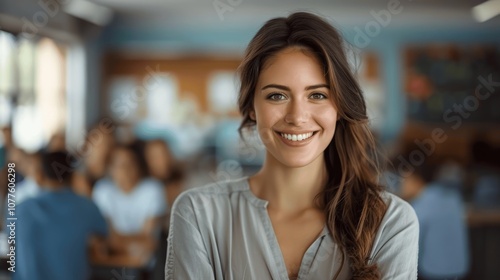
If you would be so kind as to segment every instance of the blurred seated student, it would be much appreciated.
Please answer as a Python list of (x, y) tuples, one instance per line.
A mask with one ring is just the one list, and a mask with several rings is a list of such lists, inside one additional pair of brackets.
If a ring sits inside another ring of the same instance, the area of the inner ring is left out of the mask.
[(48, 144), (47, 142), (46, 150), (51, 152), (60, 151), (65, 151), (66, 149), (66, 140), (65, 133), (64, 131), (60, 131), (53, 134), (50, 138)]
[(94, 188), (92, 197), (106, 218), (110, 227), (110, 244), (113, 254), (123, 256), (126, 263), (138, 267), (145, 265), (151, 260), (151, 256), (157, 245), (161, 224), (165, 214), (166, 205), (163, 187), (158, 181), (145, 177), (145, 163), (136, 143), (126, 145), (122, 144), (115, 146), (111, 152), (109, 169), (111, 177), (99, 180)]
[[(7, 163), (9, 163), (8, 158), (8, 154), (13, 145), (12, 137), (11, 128), (10, 126), (5, 126), (0, 128), (0, 216), (4, 218), (3, 211), (4, 206), (3, 204), (5, 199), (7, 195), (8, 177), (8, 170)], [(0, 228), (4, 227), (3, 226), (3, 221), (0, 221)]]
[(45, 192), (18, 205), (17, 209), (16, 234), (16, 272), (12, 274), (14, 280), (68, 280), (88, 279), (90, 275), (89, 264), (89, 249), (100, 250), (104, 244), (102, 240), (108, 233), (106, 222), (96, 205), (90, 200), (74, 193), (69, 185), (71, 180), (72, 170), (69, 158), (65, 152), (49, 152), (41, 154), (41, 159), (43, 170), (43, 181), (41, 185)]
[[(473, 196), (474, 207), (478, 209), (490, 209), (488, 210), (496, 209), (494, 210), (500, 209), (500, 176), (490, 175), (484, 175), (476, 179)], [(500, 173), (500, 169), (498, 172)]]
[(179, 194), (184, 190), (184, 181), (185, 177), (184, 170), (179, 162), (177, 162), (168, 144), (164, 140), (158, 139), (147, 141), (146, 143), (144, 153), (149, 175), (161, 182), (163, 184), (165, 191), (165, 199), (167, 202), (168, 206), (165, 213), (166, 217), (163, 221), (160, 242), (156, 254), (156, 264), (153, 273), (153, 279), (159, 279), (163, 278), (165, 269), (168, 230), (170, 223), (170, 208)]
[(42, 152), (34, 152), (36, 153), (26, 154), (23, 160), (25, 167), (25, 177), (23, 181), (16, 184), (15, 191), (15, 200), (17, 205), (29, 198), (37, 196), (41, 190), (41, 186), (43, 178), (42, 161)]
[(496, 149), (487, 142), (477, 138), (471, 145), (471, 151), (473, 159), (472, 169), (474, 174), (474, 182), (473, 199), (474, 207), (480, 209), (496, 209), (500, 208), (500, 169), (498, 148)]
[(12, 135), (12, 131), (10, 126), (5, 126), (7, 127), (2, 127), (0, 130), (0, 169), (4, 167), (7, 163), (7, 156), (9, 149), (13, 146)]
[(414, 171), (403, 179), (401, 196), (413, 206), (418, 218), (420, 227), (419, 248), (419, 265), (418, 269), (419, 279), (460, 279), (466, 276), (469, 266), (468, 236), (465, 218), (465, 208), (460, 194), (457, 189), (438, 182), (434, 181), (433, 167), (425, 164), (414, 166)]
[[(25, 158), (27, 153), (15, 145), (12, 138), (11, 127), (2, 128), (3, 144), (3, 152), (0, 151), (4, 155), (0, 155), (3, 166), (0, 164), (0, 217), (5, 217), (7, 206), (5, 203), (7, 201), (8, 187), (9, 180), (12, 181), (12, 175), (13, 173), (16, 185), (22, 184), (26, 170)], [(5, 221), (3, 218), (0, 222), (0, 230), (4, 230)], [(14, 164), (14, 172), (9, 172), (9, 168), (8, 164)]]
[(450, 188), (455, 189), (459, 192), (463, 191), (465, 179), (465, 171), (461, 163), (457, 160), (450, 157), (451, 158), (446, 158), (441, 161), (438, 168), (437, 168), (435, 180), (440, 183)]
[(16, 182), (21, 182), (24, 178), (24, 167), (23, 160), (25, 156), (25, 151), (16, 145), (13, 138), (12, 131), (11, 127), (5, 127), (1, 129), (0, 142), (1, 147), (0, 152), (0, 169), (7, 169), (7, 163), (14, 163), (16, 166)]
[[(2, 168), (0, 168), (0, 188), (1, 196), (0, 203), (7, 202), (8, 198), (7, 196), (8, 192), (8, 183), (13, 181), (15, 182), (16, 190), (17, 192), (17, 187), (21, 186), (21, 189), (24, 183), (26, 174), (29, 172), (29, 168), (30, 164), (27, 159), (28, 157), (27, 153), (22, 149), (12, 144), (9, 149), (7, 155), (7, 164), (13, 164), (13, 169), (10, 169), (8, 165), (6, 165)], [(5, 217), (6, 213), (5, 212), (7, 206), (5, 203), (0, 209), (1, 217)], [(21, 194), (21, 201), (23, 198), (23, 194)], [(16, 199), (16, 204), (20, 203)], [(1, 221), (1, 223), (5, 221)]]
[(107, 165), (110, 152), (115, 143), (112, 127), (107, 127), (101, 124), (93, 127), (88, 133), (85, 139), (85, 142), (81, 150), (81, 161), (73, 179), (73, 186), (75, 191), (81, 195), (90, 197), (92, 194), (92, 189), (95, 185), (97, 181), (103, 178), (107, 175)]
[[(24, 180), (24, 176), (25, 178), (27, 164), (26, 163), (26, 151), (25, 151), (21, 148), (15, 145), (14, 145), (8, 150), (7, 159), (7, 163), (14, 163), (15, 165), (15, 171), (16, 183), (19, 183)], [(4, 166), (4, 169), (7, 169), (7, 166)]]
[(147, 141), (145, 148), (145, 157), (149, 174), (163, 184), (165, 188), (166, 200), (169, 206), (173, 205), (174, 202), (177, 197), (183, 190), (183, 185), (185, 177), (180, 163), (176, 161), (168, 144), (164, 141), (160, 139)]

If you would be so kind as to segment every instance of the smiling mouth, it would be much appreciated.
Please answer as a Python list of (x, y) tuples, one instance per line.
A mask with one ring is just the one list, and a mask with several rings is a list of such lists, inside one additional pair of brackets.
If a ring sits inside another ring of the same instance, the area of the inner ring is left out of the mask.
[(298, 142), (306, 140), (313, 136), (316, 132), (311, 132), (299, 134), (292, 134), (277, 132), (281, 137), (287, 140), (294, 142)]

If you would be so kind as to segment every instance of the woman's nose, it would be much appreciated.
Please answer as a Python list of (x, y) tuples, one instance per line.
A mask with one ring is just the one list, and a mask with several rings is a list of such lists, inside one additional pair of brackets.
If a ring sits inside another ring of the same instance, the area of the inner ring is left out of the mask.
[(285, 123), (293, 125), (298, 126), (306, 122), (309, 116), (309, 113), (307, 109), (307, 105), (303, 102), (296, 100), (294, 100), (289, 103), (285, 117)]

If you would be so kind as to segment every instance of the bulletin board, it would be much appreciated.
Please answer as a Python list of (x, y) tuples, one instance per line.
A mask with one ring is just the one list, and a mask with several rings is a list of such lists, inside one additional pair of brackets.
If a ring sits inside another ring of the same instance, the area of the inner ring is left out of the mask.
[(459, 120), (467, 124), (500, 124), (500, 47), (495, 45), (470, 45), (448, 44), (435, 44), (437, 45), (415, 46), (407, 47), (404, 51), (404, 69), (405, 73), (404, 90), (408, 98), (408, 117), (410, 121), (429, 123), (448, 123), (456, 126)]

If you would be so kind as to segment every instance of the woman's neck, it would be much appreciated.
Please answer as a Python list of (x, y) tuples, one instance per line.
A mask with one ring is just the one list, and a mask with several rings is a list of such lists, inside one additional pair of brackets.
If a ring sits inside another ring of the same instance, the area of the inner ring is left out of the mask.
[(250, 178), (250, 187), (256, 196), (268, 201), (270, 209), (289, 212), (301, 211), (313, 208), (319, 208), (315, 202), (315, 198), (323, 189), (327, 179), (327, 174), (323, 156), (320, 156), (308, 165), (303, 167), (289, 167), (284, 165), (275, 159), (272, 155), (268, 154), (265, 162), (261, 170), (256, 174)]

